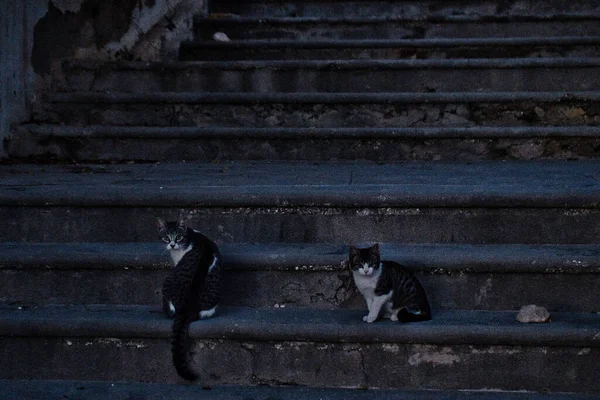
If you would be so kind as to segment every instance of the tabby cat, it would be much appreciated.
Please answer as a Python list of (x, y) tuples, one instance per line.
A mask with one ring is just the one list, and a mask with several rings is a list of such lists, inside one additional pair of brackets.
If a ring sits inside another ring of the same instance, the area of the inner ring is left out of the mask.
[(166, 222), (163, 218), (156, 217), (156, 226), (159, 233), (160, 240), (164, 242), (171, 255), (174, 265), (164, 282), (162, 290), (163, 309), (167, 316), (174, 318), (172, 329), (172, 345), (173, 363), (179, 375), (187, 380), (194, 380), (199, 377), (190, 365), (192, 360), (188, 335), (189, 327), (192, 321), (212, 317), (215, 313), (219, 300), (222, 283), (221, 258), (217, 245), (204, 235), (188, 227), (186, 218), (181, 216), (177, 222)]
[(353, 273), (355, 284), (365, 299), (369, 310), (368, 314), (362, 320), (371, 323), (377, 320), (383, 309), (383, 318), (388, 318), (393, 321), (409, 322), (414, 321), (423, 321), (431, 319), (431, 309), (424, 289), (412, 272), (399, 264), (391, 261), (380, 261), (379, 243), (367, 248), (358, 248), (351, 246), (349, 252), (349, 265)]

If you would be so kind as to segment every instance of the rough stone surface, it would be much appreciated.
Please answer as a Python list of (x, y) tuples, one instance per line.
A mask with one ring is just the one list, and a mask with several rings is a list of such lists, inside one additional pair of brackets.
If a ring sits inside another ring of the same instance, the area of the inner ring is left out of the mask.
[[(600, 125), (600, 109), (596, 102), (578, 102), (564, 101), (560, 103), (518, 102), (499, 104), (488, 103), (450, 104), (319, 104), (318, 99), (312, 104), (286, 104), (276, 103), (254, 104), (216, 104), (162, 103), (158, 101), (151, 105), (138, 102), (118, 104), (112, 103), (98, 104), (79, 102), (46, 104), (44, 112), (35, 116), (35, 121), (81, 125), (95, 125), (190, 126), (241, 127), (245, 126), (262, 127), (312, 127), (316, 128), (335, 127), (406, 127), (449, 126), (461, 127), (480, 126), (529, 126), (533, 124), (574, 126), (579, 125)], [(457, 114), (456, 110), (459, 105), (468, 111), (463, 115)], [(541, 108), (544, 116), (539, 118)]]
[(139, 92), (150, 91), (247, 92), (456, 92), (483, 91), (587, 91), (600, 89), (600, 62), (578, 58), (574, 59), (549, 58), (545, 60), (512, 60), (499, 62), (487, 61), (442, 60), (438, 62), (424, 61), (373, 60), (351, 61), (328, 60), (288, 61), (221, 62), (166, 64), (131, 63), (127, 64), (72, 64), (65, 67), (66, 80), (64, 90), (80, 91), (85, 90), (104, 92), (108, 91)]
[[(576, 391), (580, 393), (598, 393), (595, 375), (599, 355), (596, 349), (506, 346), (441, 346), (387, 343), (375, 344), (327, 344), (308, 342), (240, 342), (207, 340), (198, 345), (196, 349), (202, 384), (284, 385), (306, 385), (328, 387), (426, 389), (477, 389), (549, 391)], [(67, 338), (40, 339), (20, 338), (4, 338), (0, 343), (0, 352), (6, 362), (0, 373), (3, 379), (72, 379), (172, 383), (179, 382), (172, 367), (168, 339), (153, 340), (149, 339)], [(544, 366), (545, 379), (540, 379), (538, 370), (531, 365)]]
[(30, 400), (54, 400), (58, 398), (66, 398), (83, 396), (90, 400), (131, 400), (132, 397), (147, 400), (184, 400), (198, 395), (207, 400), (256, 400), (260, 399), (295, 400), (315, 399), (326, 400), (368, 400), (374, 397), (383, 400), (396, 400), (400, 398), (406, 400), (570, 400), (595, 400), (600, 396), (569, 394), (519, 393), (494, 391), (490, 392), (474, 391), (439, 391), (375, 390), (330, 389), (298, 387), (287, 387), (209, 386), (191, 385), (105, 382), (73, 381), (50, 382), (46, 381), (0, 381), (0, 395), (4, 398)]
[[(564, 57), (597, 57), (600, 53), (600, 42), (595, 40), (574, 38), (570, 43), (556, 38), (547, 43), (503, 44), (501, 40), (497, 42), (462, 44), (458, 42), (453, 45), (435, 45), (435, 41), (427, 45), (417, 42), (401, 43), (372, 43), (361, 46), (350, 46), (344, 47), (327, 42), (323, 42), (317, 49), (313, 43), (302, 46), (292, 41), (259, 46), (264, 43), (247, 44), (242, 41), (218, 47), (212, 42), (188, 42), (182, 44), (181, 53), (181, 58), (187, 61), (200, 60), (279, 60), (283, 59), (298, 60), (369, 59), (427, 59), (498, 58), (541, 58)], [(417, 39), (422, 42), (428, 39)]]
[[(434, 309), (517, 310), (524, 302), (543, 304), (552, 311), (593, 312), (598, 310), (595, 291), (600, 279), (599, 247), (591, 245), (535, 246), (505, 245), (382, 245), (385, 258), (399, 262), (415, 271), (425, 288)], [(0, 302), (25, 305), (62, 304), (160, 304), (160, 288), (172, 262), (157, 243), (96, 244), (35, 244), (13, 243), (0, 246)], [(221, 249), (226, 270), (222, 304), (233, 306), (272, 307), (276, 305), (288, 307), (335, 308), (365, 308), (364, 300), (356, 290), (349, 272), (342, 265), (348, 246), (296, 245), (235, 245), (222, 244)]]
[(120, 162), (124, 160), (144, 162), (193, 161), (262, 160), (295, 160), (300, 161), (365, 160), (380, 162), (411, 161), (470, 161), (493, 160), (543, 160), (547, 159), (570, 160), (597, 159), (600, 152), (600, 138), (525, 138), (521, 139), (505, 138), (483, 139), (373, 139), (277, 139), (247, 138), (229, 138), (183, 139), (107, 138), (67, 137), (39, 138), (28, 131), (12, 137), (8, 147), (11, 158), (31, 161), (40, 160), (94, 162)]
[[(596, 18), (567, 21), (548, 18), (529, 21), (508, 20), (502, 21), (489, 20), (485, 22), (475, 17), (461, 21), (451, 18), (415, 21), (407, 19), (381, 18), (374, 17), (355, 20), (350, 18), (328, 19), (308, 18), (247, 18), (239, 17), (218, 19), (199, 17), (196, 26), (196, 40), (210, 40), (213, 32), (221, 31), (226, 32), (231, 39), (241, 41), (258, 40), (320, 41), (343, 40), (347, 41), (358, 40), (393, 40), (447, 38), (477, 38), (581, 36), (596, 35), (600, 32)], [(253, 52), (249, 50), (246, 54), (263, 59), (276, 55), (269, 51)], [(355, 57), (366, 58), (370, 54), (367, 49), (363, 49), (363, 56), (358, 49)], [(382, 50), (379, 56), (397, 54), (394, 49)], [(279, 57), (289, 54), (297, 54), (295, 50), (283, 50)], [(318, 48), (310, 55), (306, 51), (306, 57), (314, 58), (319, 56)], [(244, 54), (244, 51), (233, 51), (237, 55)], [(223, 58), (228, 56), (222, 52), (218, 52)], [(338, 54), (346, 52), (339, 48)], [(210, 50), (206, 49), (206, 54), (210, 54)], [(519, 52), (517, 47), (512, 51)]]
[(152, 242), (156, 240), (152, 222), (155, 214), (177, 215), (180, 209), (190, 213), (192, 224), (219, 242), (234, 243), (348, 243), (370, 241), (406, 243), (596, 243), (600, 228), (598, 204), (599, 191), (596, 162), (575, 162), (428, 164), (413, 163), (380, 165), (365, 163), (335, 163), (316, 165), (309, 163), (259, 163), (123, 165), (36, 166), (30, 165), (2, 167), (4, 186), (0, 187), (1, 204), (0, 211), (6, 227), (0, 235), (3, 241), (64, 242)]
[(380, 1), (376, 2), (364, 1), (309, 2), (299, 1), (287, 1), (283, 4), (278, 1), (255, 1), (239, 2), (230, 0), (213, 3), (211, 10), (216, 13), (230, 13), (247, 16), (276, 17), (321, 17), (325, 15), (334, 15), (346, 17), (371, 17), (375, 15), (382, 17), (426, 18), (455, 16), (484, 17), (545, 17), (557, 15), (598, 15), (599, 11), (597, 4), (583, 2), (559, 3), (550, 3), (541, 9), (538, 2), (533, 0), (512, 0), (505, 2), (500, 2), (492, 0), (463, 2), (459, 3), (440, 3), (435, 0), (422, 0), (410, 2)]
[[(253, 384), (420, 389), (476, 389), (521, 390), (599, 393), (595, 381), (598, 353), (598, 317), (588, 314), (556, 314), (556, 321), (546, 326), (530, 325), (525, 331), (510, 312), (438, 312), (432, 321), (413, 324), (395, 324), (388, 321), (367, 326), (361, 319), (362, 311), (336, 311), (286, 310), (225, 309), (215, 318), (195, 323), (191, 330), (192, 337), (200, 340), (197, 349), (197, 366), (202, 375), (202, 384)], [(91, 306), (84, 309), (80, 307), (33, 309), (1, 308), (2, 330), (0, 353), (6, 362), (0, 369), (1, 379), (66, 379), (171, 382), (177, 381), (171, 365), (168, 336), (170, 323), (157, 309), (153, 312), (147, 308)], [(549, 379), (539, 380), (539, 370), (531, 365), (541, 366)]]
[(524, 323), (538, 323), (549, 322), (551, 321), (551, 317), (548, 311), (545, 307), (542, 307), (531, 304), (522, 307), (517, 315), (517, 321)]

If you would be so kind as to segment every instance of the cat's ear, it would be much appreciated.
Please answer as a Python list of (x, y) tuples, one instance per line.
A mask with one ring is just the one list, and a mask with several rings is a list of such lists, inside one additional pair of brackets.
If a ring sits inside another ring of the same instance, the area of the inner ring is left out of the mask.
[(179, 215), (178, 222), (178, 228), (185, 230), (187, 230), (189, 220), (191, 216), (185, 213), (181, 212)]
[(371, 254), (376, 254), (378, 257), (380, 254), (379, 243), (375, 243), (371, 248)]
[(356, 256), (360, 254), (360, 251), (355, 246), (351, 245), (349, 249), (349, 254), (351, 258)]
[(167, 225), (165, 220), (163, 218), (159, 217), (155, 217), (155, 221), (156, 227), (159, 232), (163, 231), (167, 229)]

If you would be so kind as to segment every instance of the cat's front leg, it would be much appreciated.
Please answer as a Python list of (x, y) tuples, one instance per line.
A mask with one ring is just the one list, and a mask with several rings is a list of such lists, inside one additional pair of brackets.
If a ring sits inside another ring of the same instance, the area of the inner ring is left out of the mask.
[(369, 309), (369, 313), (366, 317), (366, 322), (371, 323), (377, 320), (382, 307), (391, 297), (391, 292), (385, 295), (379, 296), (375, 296), (372, 301), (371, 306)]
[(363, 321), (367, 321), (369, 315), (371, 310), (373, 301), (373, 297), (369, 297), (365, 296), (365, 300), (367, 304), (367, 309), (368, 307), (369, 314), (368, 314), (363, 317)]

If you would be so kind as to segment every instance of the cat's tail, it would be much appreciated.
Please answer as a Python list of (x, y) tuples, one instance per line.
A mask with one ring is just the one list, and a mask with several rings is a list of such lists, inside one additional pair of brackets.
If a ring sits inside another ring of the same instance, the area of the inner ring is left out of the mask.
[(190, 347), (189, 328), (194, 317), (188, 313), (178, 312), (175, 316), (172, 329), (172, 341), (171, 339), (173, 362), (177, 373), (183, 378), (190, 381), (196, 380), (199, 376), (195, 370), (191, 367), (192, 355)]
[(425, 312), (417, 314), (412, 313), (406, 310), (407, 309), (403, 309), (399, 311), (398, 310), (397, 318), (398, 316), (398, 321), (403, 322), (413, 322), (426, 321), (431, 320), (431, 313), (429, 312)]
[(404, 308), (398, 311), (397, 317), (399, 321), (404, 322), (412, 322), (427, 321), (432, 319), (431, 309), (429, 303), (426, 301), (415, 307)]
[[(190, 381), (198, 379), (199, 375), (194, 370), (191, 365), (193, 357), (192, 357), (190, 340), (189, 335), (189, 329), (191, 322), (199, 318), (198, 294), (208, 274), (209, 266), (199, 266), (194, 273), (191, 285), (187, 288), (186, 292), (184, 304), (176, 309), (175, 315), (172, 328), (172, 338), (171, 342), (173, 361), (177, 373), (183, 378)], [(213, 255), (213, 264), (217, 263), (221, 260), (215, 255)]]

